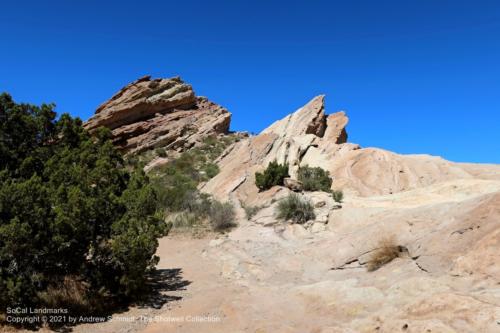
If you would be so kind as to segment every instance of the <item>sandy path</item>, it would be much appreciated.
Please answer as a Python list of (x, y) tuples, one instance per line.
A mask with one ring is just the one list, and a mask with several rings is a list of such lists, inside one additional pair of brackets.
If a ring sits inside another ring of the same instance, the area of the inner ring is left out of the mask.
[[(142, 308), (134, 307), (123, 313), (114, 314), (113, 320), (100, 324), (76, 326), (74, 332), (146, 332), (217, 333), (257, 332), (312, 332), (316, 333), (351, 332), (497, 332), (500, 327), (500, 268), (498, 264), (498, 235), (500, 231), (500, 183), (495, 181), (459, 180), (393, 195), (367, 198), (347, 198), (343, 208), (332, 213), (326, 231), (311, 233), (297, 225), (287, 225), (285, 232), (240, 220), (240, 226), (226, 236), (209, 235), (206, 239), (172, 236), (161, 239), (157, 253), (161, 258), (158, 267), (161, 273), (181, 268), (177, 280), (179, 288), (173, 287), (162, 292), (166, 297), (182, 299), (168, 302), (158, 309), (148, 306)], [(398, 243), (408, 247), (413, 258), (399, 258), (371, 274), (362, 266), (363, 254), (377, 246), (378, 239), (389, 234), (395, 235)], [(147, 317), (147, 321), (119, 322), (118, 317)], [(333, 269), (353, 260), (358, 259), (344, 269)]]

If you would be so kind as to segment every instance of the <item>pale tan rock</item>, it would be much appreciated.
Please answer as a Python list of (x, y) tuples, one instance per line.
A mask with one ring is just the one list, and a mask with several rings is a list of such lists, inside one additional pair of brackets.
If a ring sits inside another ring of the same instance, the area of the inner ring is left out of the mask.
[(302, 191), (303, 187), (302, 183), (299, 181), (288, 177), (284, 179), (284, 186), (285, 186), (291, 190), (297, 192)]
[[(182, 279), (193, 282), (183, 290), (165, 292), (169, 296), (183, 295), (181, 301), (169, 303), (153, 315), (183, 316), (214, 312), (222, 318), (218, 324), (149, 322), (131, 327), (112, 322), (85, 327), (77, 326), (75, 332), (114, 332), (123, 331), (153, 333), (166, 332), (198, 333), (243, 332), (473, 332), (498, 332), (500, 318), (499, 263), (500, 243), (500, 166), (454, 163), (426, 155), (400, 155), (374, 148), (360, 149), (358, 145), (343, 142), (342, 128), (348, 122), (343, 114), (326, 118), (326, 128), (322, 131), (320, 97), (284, 122), (278, 122), (267, 132), (235, 143), (219, 161), (221, 173), (202, 187), (204, 191), (240, 204), (264, 207), (249, 221), (240, 217), (238, 228), (231, 231), (223, 243), (189, 239), (162, 238), (158, 250), (160, 270), (182, 266)], [(273, 158), (290, 163), (291, 168), (304, 164), (324, 167), (335, 178), (332, 188), (344, 190), (345, 196), (341, 209), (325, 192), (306, 192), (302, 195), (315, 206), (316, 220), (304, 225), (277, 222), (273, 214), (278, 201), (291, 193), (290, 189), (280, 185), (259, 193), (255, 185), (254, 172), (263, 170)], [(365, 265), (386, 238), (408, 251), (371, 273)], [(147, 311), (143, 308), (132, 308), (120, 315)], [(288, 127), (292, 121), (300, 129)]]
[(314, 222), (316, 223), (313, 223), (310, 229), (312, 233), (318, 233), (326, 230), (326, 227), (324, 223), (318, 222)]
[[(332, 188), (342, 189), (346, 193), (353, 195), (366, 196), (393, 194), (446, 181), (460, 179), (500, 179), (500, 166), (490, 165), (477, 165), (453, 163), (438, 157), (426, 155), (401, 155), (375, 148), (361, 148), (355, 144), (345, 142), (347, 138), (345, 127), (349, 121), (344, 112), (339, 112), (326, 117), (323, 103), (325, 96), (318, 96), (292, 114), (274, 123), (258, 135), (239, 142), (226, 156), (219, 161), (220, 174), (207, 183), (203, 190), (222, 198), (227, 198), (228, 193), (234, 193), (237, 197), (252, 198), (258, 195), (254, 177), (255, 171), (261, 171), (273, 160), (289, 164), (289, 173), (292, 179), (296, 179), (299, 166), (308, 165), (312, 167), (320, 167), (328, 171), (333, 179)], [(241, 180), (235, 185), (235, 179)]]
[[(223, 243), (202, 239), (168, 237), (161, 239), (157, 254), (161, 257), (158, 269), (183, 268), (178, 280), (192, 282), (183, 288), (164, 291), (167, 296), (180, 296), (182, 300), (169, 302), (154, 312), (148, 307), (132, 307), (125, 312), (116, 313), (113, 317), (146, 316), (179, 317), (202, 314), (217, 314), (222, 320), (215, 324), (184, 322), (176, 324), (158, 320), (127, 323), (112, 321), (100, 324), (76, 326), (73, 331), (99, 333), (125, 331), (151, 333), (170, 332), (197, 333), (201, 330), (208, 333), (233, 332), (414, 332), (497, 332), (500, 313), (500, 294), (498, 286), (497, 262), (500, 209), (500, 181), (471, 178), (448, 181), (389, 195), (373, 196), (347, 196), (341, 209), (331, 211), (326, 231), (312, 232), (312, 228), (322, 228), (316, 223), (308, 230), (297, 224), (280, 224), (273, 228), (240, 219), (239, 227), (230, 232)], [(393, 235), (396, 243), (408, 247), (410, 256), (395, 259), (374, 272), (367, 272), (364, 261), (356, 261), (377, 247), (381, 238)], [(275, 187), (260, 194), (262, 200), (271, 203), (273, 196), (287, 195), (291, 191), (284, 187)], [(320, 191), (305, 194), (313, 202), (327, 201)]]

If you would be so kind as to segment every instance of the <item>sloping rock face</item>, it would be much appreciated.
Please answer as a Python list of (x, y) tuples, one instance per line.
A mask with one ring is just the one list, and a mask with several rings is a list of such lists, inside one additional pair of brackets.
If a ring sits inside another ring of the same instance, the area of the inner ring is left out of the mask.
[(85, 128), (91, 132), (102, 126), (112, 129), (113, 141), (118, 147), (130, 153), (136, 153), (158, 147), (164, 147), (168, 149), (182, 150), (193, 146), (208, 136), (229, 132), (231, 114), (224, 108), (202, 97), (197, 97), (191, 86), (185, 83), (178, 77), (167, 79), (153, 79), (149, 76), (145, 76), (129, 84), (123, 88), (109, 100), (102, 104), (91, 118), (84, 124)]
[(204, 186), (204, 190), (221, 198), (226, 198), (232, 195), (244, 201), (258, 199), (258, 190), (255, 185), (254, 172), (263, 170), (273, 160), (289, 164), (289, 173), (292, 179), (296, 178), (298, 167), (306, 165), (323, 168), (328, 171), (333, 178), (332, 188), (341, 189), (350, 194), (364, 196), (392, 194), (455, 179), (500, 179), (499, 167), (453, 163), (438, 157), (426, 155), (401, 155), (375, 148), (361, 148), (356, 144), (348, 143), (346, 128), (349, 119), (343, 111), (329, 115), (325, 115), (324, 96), (317, 96), (303, 107), (281, 120), (277, 121), (258, 135), (239, 142), (219, 160), (221, 172)]
[(303, 107), (285, 118), (274, 123), (260, 134), (237, 143), (224, 154), (218, 162), (221, 172), (214, 178), (206, 184), (203, 190), (213, 194), (218, 197), (224, 198), (238, 189), (237, 193), (240, 198), (246, 200), (248, 196), (255, 197), (257, 193), (254, 175), (256, 171), (261, 171), (273, 160), (289, 164), (289, 173), (294, 179), (302, 160), (311, 148), (322, 146), (331, 146), (336, 149), (343, 144), (348, 150), (357, 149), (357, 145), (346, 144), (347, 135), (345, 129), (348, 119), (343, 111), (327, 116), (324, 109), (324, 96), (320, 95), (316, 97)]
[[(161, 239), (158, 250), (160, 271), (182, 266), (183, 279), (194, 282), (184, 290), (170, 291), (165, 295), (183, 298), (175, 306), (167, 305), (158, 310), (147, 307), (136, 308), (115, 316), (181, 318), (201, 314), (220, 318), (215, 322), (146, 320), (111, 320), (106, 323), (75, 327), (75, 332), (142, 332), (146, 333), (295, 332), (341, 333), (404, 332), (499, 332), (500, 323), (500, 166), (453, 163), (428, 155), (400, 155), (376, 148), (363, 148), (347, 142), (346, 127), (348, 120), (343, 112), (325, 115), (323, 96), (319, 96), (293, 114), (277, 122), (257, 136), (242, 139), (224, 152), (219, 161), (220, 173), (201, 189), (235, 204), (238, 227), (212, 240), (169, 237)], [(343, 189), (345, 194), (342, 204), (334, 202), (332, 195), (325, 192), (302, 192), (296, 193), (314, 206), (315, 218), (299, 225), (276, 219), (276, 208), (293, 190), (281, 185), (258, 193), (253, 172), (263, 170), (273, 159), (289, 163), (293, 182), (298, 165), (322, 166), (335, 178), (332, 187)], [(387, 244), (387, 238), (395, 246), (407, 249), (400, 256), (373, 271), (366, 270), (375, 253)], [(241, 206), (257, 208), (257, 213), (246, 215)]]

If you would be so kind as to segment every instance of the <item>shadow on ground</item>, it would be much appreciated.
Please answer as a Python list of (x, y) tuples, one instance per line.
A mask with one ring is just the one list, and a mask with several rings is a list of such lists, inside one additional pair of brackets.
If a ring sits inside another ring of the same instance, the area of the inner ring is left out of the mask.
[[(159, 309), (169, 302), (183, 299), (179, 292), (182, 292), (192, 282), (182, 279), (182, 269), (176, 268), (174, 269), (158, 269), (152, 272), (147, 279), (146, 291), (140, 299), (129, 302), (119, 302), (113, 299), (103, 300), (103, 310), (94, 313), (76, 314), (67, 314), (79, 318), (85, 318), (81, 321), (71, 322), (59, 322), (42, 324), (42, 319), (29, 327), (18, 326), (17, 328), (23, 328), (29, 330), (37, 330), (45, 326), (56, 332), (67, 333), (72, 332), (74, 326), (81, 324), (97, 324), (106, 322), (114, 315), (124, 314), (132, 308), (145, 309), (147, 315), (147, 309)], [(0, 322), (0, 332), (10, 329), (17, 330), (14, 326), (5, 326), (3, 322)], [(98, 318), (97, 321), (88, 322), (86, 318)]]
[(145, 295), (146, 297), (135, 303), (141, 308), (147, 308), (149, 307), (157, 309), (161, 308), (166, 303), (182, 299), (182, 297), (177, 295), (169, 295), (168, 292), (172, 292), (186, 290), (186, 287), (192, 282), (182, 279), (182, 269), (178, 268), (174, 269), (159, 269), (153, 272), (148, 280), (149, 294)]

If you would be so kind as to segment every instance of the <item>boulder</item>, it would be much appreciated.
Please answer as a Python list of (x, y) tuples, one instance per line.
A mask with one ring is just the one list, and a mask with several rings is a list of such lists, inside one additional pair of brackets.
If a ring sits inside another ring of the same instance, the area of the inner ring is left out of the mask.
[(287, 177), (288, 178), (284, 178), (284, 185), (291, 190), (295, 192), (299, 192), (302, 191), (303, 187), (303, 185), (300, 181)]

